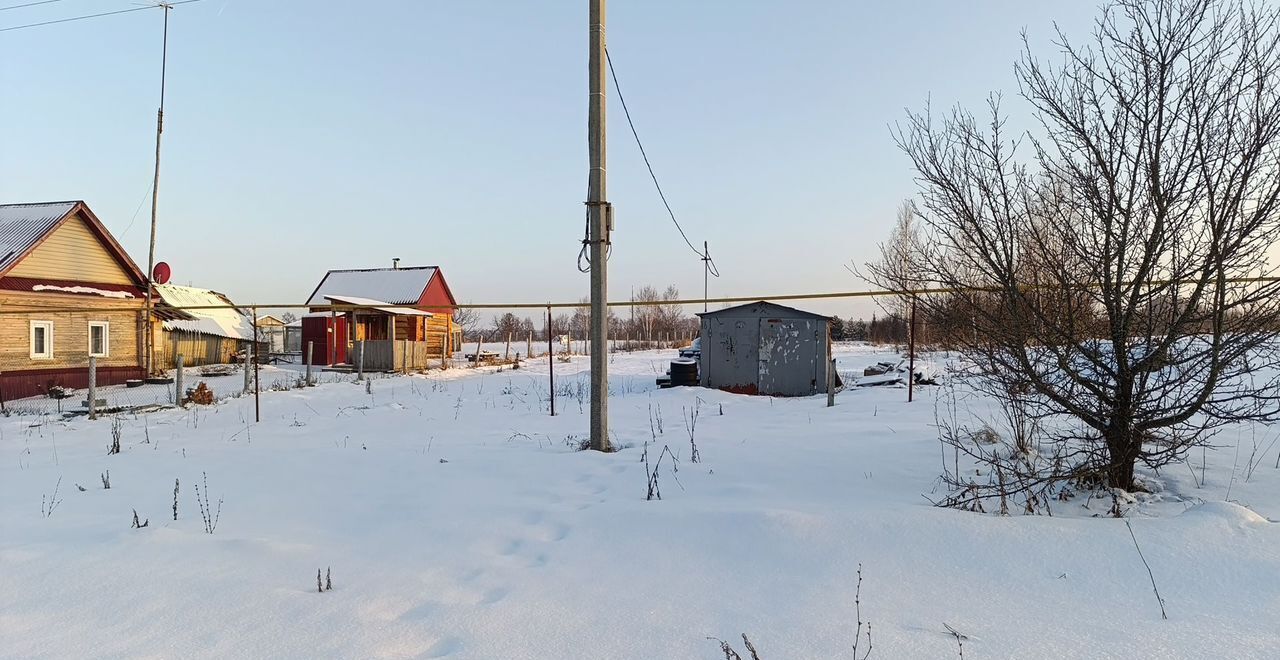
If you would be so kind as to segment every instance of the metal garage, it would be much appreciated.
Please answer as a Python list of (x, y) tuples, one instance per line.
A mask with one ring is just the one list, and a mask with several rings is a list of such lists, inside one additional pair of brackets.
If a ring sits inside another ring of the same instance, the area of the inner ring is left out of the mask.
[(701, 386), (739, 393), (781, 396), (803, 396), (826, 392), (829, 360), (829, 317), (763, 301), (700, 314), (701, 330), (700, 382)]

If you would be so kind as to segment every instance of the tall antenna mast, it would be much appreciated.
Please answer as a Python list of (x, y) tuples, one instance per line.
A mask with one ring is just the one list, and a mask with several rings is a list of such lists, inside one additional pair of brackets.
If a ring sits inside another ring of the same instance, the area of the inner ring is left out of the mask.
[(590, 399), (590, 448), (599, 451), (611, 451), (611, 445), (608, 435), (607, 405), (608, 385), (607, 367), (608, 363), (607, 274), (607, 260), (612, 217), (610, 205), (606, 200), (605, 113), (606, 101), (605, 0), (589, 0), (589, 119), (588, 123), (590, 168), (588, 198), (591, 301), (590, 308)]
[(160, 172), (161, 138), (163, 130), (165, 87), (167, 68), (167, 30), (169, 13), (173, 5), (161, 1), (155, 5), (162, 9), (164, 14), (162, 46), (162, 62), (159, 109), (157, 115), (154, 174), (153, 179), (148, 263), (146, 273), (147, 285), (145, 307), (145, 370), (148, 377), (154, 373), (153, 302), (154, 273), (158, 202), (158, 188)]

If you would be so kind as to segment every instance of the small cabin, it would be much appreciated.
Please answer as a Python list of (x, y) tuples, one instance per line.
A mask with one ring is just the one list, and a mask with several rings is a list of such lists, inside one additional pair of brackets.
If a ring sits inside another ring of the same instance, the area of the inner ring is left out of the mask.
[(368, 370), (413, 370), (443, 364), (461, 343), (461, 330), (451, 319), (457, 303), (440, 269), (434, 266), (367, 269), (329, 270), (306, 302), (312, 311), (302, 318), (302, 352), (310, 352), (313, 364), (353, 365), (357, 359), (356, 346), (362, 344), (364, 367)]
[(698, 314), (701, 320), (699, 380), (701, 386), (738, 393), (778, 396), (804, 396), (827, 392), (827, 372), (830, 362), (829, 317), (764, 301)]

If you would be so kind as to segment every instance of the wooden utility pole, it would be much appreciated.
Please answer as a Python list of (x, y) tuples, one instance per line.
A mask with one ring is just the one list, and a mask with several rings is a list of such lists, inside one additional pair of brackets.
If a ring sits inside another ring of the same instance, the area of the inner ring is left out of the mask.
[(146, 376), (150, 377), (153, 373), (154, 364), (153, 295), (158, 202), (158, 189), (160, 170), (161, 140), (163, 129), (163, 119), (166, 75), (167, 71), (167, 29), (169, 13), (172, 7), (169, 3), (160, 3), (156, 5), (163, 10), (162, 64), (159, 107), (157, 115), (154, 168), (152, 195), (148, 260), (146, 276), (147, 280), (147, 289), (145, 293), (145, 335), (146, 343), (144, 348)]
[(607, 317), (607, 259), (612, 217), (610, 206), (606, 199), (606, 119), (606, 47), (605, 30), (606, 0), (589, 0), (589, 155), (590, 165), (588, 194), (590, 274), (591, 290), (590, 341), (591, 389), (590, 448), (599, 451), (611, 451), (608, 434)]

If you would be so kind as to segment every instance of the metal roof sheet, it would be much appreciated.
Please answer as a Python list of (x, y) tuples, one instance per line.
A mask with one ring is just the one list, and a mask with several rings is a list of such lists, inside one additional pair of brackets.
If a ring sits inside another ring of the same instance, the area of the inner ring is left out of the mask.
[(190, 309), (185, 307), (216, 306), (233, 304), (224, 295), (214, 291), (192, 287), (165, 284), (154, 286), (162, 302), (176, 308), (184, 308), (181, 312), (193, 318), (181, 320), (167, 320), (163, 322), (163, 327), (168, 330), (175, 330), (207, 334), (248, 341), (254, 338), (252, 318), (237, 308), (226, 307), (218, 309)]
[(794, 318), (811, 318), (829, 320), (831, 317), (818, 314), (779, 304), (762, 300), (713, 311), (699, 313), (695, 314), (700, 317), (723, 315), (729, 316), (772, 315)]
[(438, 269), (433, 266), (370, 269), (330, 270), (308, 300), (307, 305), (324, 305), (326, 297), (339, 296), (364, 298), (392, 305), (417, 304), (431, 279)]
[(78, 203), (74, 201), (0, 205), (0, 271), (6, 270), (31, 249), (37, 242), (57, 225)]
[(367, 298), (347, 296), (328, 295), (325, 299), (334, 303), (368, 308), (394, 315), (422, 316), (431, 317), (432, 313), (409, 307), (390, 306), (386, 302)]

